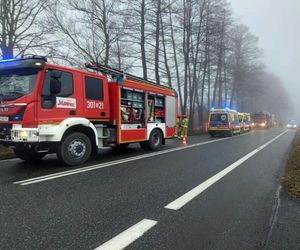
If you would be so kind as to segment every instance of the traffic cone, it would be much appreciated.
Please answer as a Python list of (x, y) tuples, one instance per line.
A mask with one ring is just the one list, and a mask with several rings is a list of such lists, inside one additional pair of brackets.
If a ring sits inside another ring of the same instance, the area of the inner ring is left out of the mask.
[(187, 142), (186, 137), (183, 137), (182, 140), (181, 146), (187, 146)]

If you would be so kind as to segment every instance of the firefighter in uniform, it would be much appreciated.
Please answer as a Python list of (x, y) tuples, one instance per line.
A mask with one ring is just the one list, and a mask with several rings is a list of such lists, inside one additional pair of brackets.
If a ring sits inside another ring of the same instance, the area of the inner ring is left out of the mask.
[(180, 138), (181, 136), (181, 120), (180, 116), (177, 116), (176, 123), (176, 133), (175, 137)]
[(181, 139), (185, 138), (187, 137), (188, 123), (188, 119), (186, 115), (184, 115), (182, 116), (181, 127)]

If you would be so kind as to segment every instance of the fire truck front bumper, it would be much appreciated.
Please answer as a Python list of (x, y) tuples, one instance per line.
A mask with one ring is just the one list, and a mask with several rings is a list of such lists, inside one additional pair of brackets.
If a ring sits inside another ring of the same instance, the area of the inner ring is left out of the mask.
[(1, 144), (9, 145), (12, 144), (20, 142), (24, 142), (33, 143), (39, 142), (39, 132), (38, 128), (24, 128), (20, 125), (5, 124), (1, 124), (0, 127), (0, 140)]
[(13, 128), (11, 132), (11, 141), (14, 142), (39, 142), (39, 132), (37, 128)]
[(21, 146), (27, 147), (36, 151), (39, 152), (43, 151), (44, 152), (55, 152), (55, 150), (57, 146), (57, 142), (49, 142), (44, 140), (42, 141), (40, 140), (44, 138), (40, 135), (39, 128), (24, 128), (20, 125), (12, 125), (6, 126), (8, 125), (2, 126), (4, 125), (0, 126), (0, 144), (6, 147), (13, 147), (13, 148)]

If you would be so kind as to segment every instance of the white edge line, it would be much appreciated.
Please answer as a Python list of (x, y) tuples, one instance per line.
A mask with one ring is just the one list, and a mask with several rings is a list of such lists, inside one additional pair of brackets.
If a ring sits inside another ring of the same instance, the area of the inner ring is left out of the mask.
[(128, 162), (138, 160), (155, 156), (169, 153), (187, 149), (204, 145), (224, 140), (230, 139), (232, 137), (227, 137), (229, 138), (222, 138), (220, 139), (207, 141), (194, 144), (183, 147), (177, 147), (172, 149), (164, 150), (144, 155), (137, 156), (113, 161), (105, 163), (89, 166), (78, 169), (70, 170), (52, 174), (42, 176), (28, 179), (19, 181), (13, 182), (13, 184), (23, 185), (28, 185), (49, 180), (63, 177), (89, 171), (107, 167), (110, 166)]
[(213, 176), (194, 188), (178, 198), (164, 207), (167, 209), (176, 210), (182, 209), (181, 208), (208, 188), (215, 183), (228, 174), (247, 160), (266, 147), (273, 142), (286, 133), (287, 133), (287, 130), (277, 136), (261, 146), (252, 151), (237, 161), (227, 167), (223, 170)]
[(96, 248), (95, 250), (110, 250), (114, 249), (115, 250), (119, 250), (123, 249), (135, 241), (157, 224), (157, 221), (146, 219), (144, 219), (132, 226), (113, 238)]

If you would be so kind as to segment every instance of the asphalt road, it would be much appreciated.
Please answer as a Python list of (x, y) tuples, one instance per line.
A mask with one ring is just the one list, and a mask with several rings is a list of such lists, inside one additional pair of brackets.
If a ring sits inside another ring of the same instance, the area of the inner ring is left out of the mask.
[[(293, 208), (287, 216), (281, 209), (288, 194), (284, 193), (280, 186), (280, 178), (295, 132), (282, 129), (271, 129), (266, 131), (262, 130), (231, 138), (210, 138), (206, 136), (196, 136), (188, 138), (188, 147), (181, 147), (178, 141), (169, 141), (167, 145), (157, 152), (146, 152), (133, 145), (123, 152), (103, 151), (86, 165), (75, 168), (69, 168), (60, 164), (54, 156), (50, 156), (36, 165), (27, 165), (18, 159), (0, 161), (0, 249), (96, 249), (116, 249), (126, 246), (130, 249), (274, 249), (299, 249), (299, 242), (295, 241), (299, 234), (286, 231), (287, 224), (290, 231), (294, 232), (288, 222), (293, 216)], [(296, 200), (294, 206), (299, 209)], [(283, 223), (280, 216), (285, 216)], [(282, 242), (281, 238), (289, 240)]]

